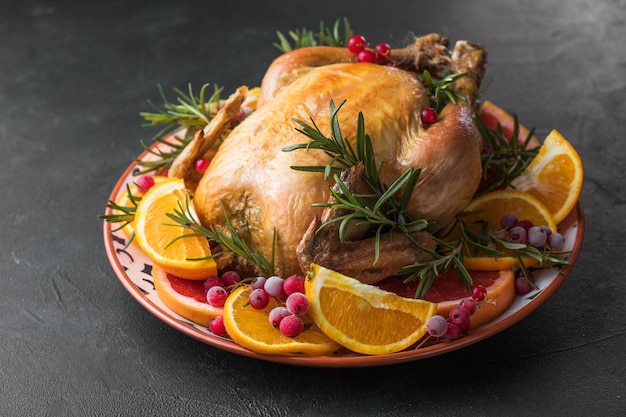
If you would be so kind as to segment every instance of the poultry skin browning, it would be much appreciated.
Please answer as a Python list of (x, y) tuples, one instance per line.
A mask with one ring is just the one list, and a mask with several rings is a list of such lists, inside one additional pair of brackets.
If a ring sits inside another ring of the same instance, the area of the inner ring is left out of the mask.
[[(323, 174), (292, 170), (291, 166), (326, 165), (330, 157), (318, 150), (283, 152), (284, 147), (310, 141), (296, 130), (295, 118), (310, 123), (312, 118), (323, 133), (329, 136), (329, 103), (331, 99), (336, 103), (347, 100), (337, 115), (343, 134), (354, 145), (358, 112), (363, 112), (366, 131), (372, 139), (376, 161), (384, 163), (380, 179), (389, 185), (410, 167), (420, 168), (422, 172), (409, 205), (409, 213), (414, 219), (421, 218), (444, 224), (468, 204), (479, 183), (481, 171), (480, 155), (481, 138), (474, 124), (473, 105), (484, 70), (486, 52), (478, 45), (460, 41), (451, 54), (447, 47), (447, 39), (438, 35), (427, 35), (406, 48), (392, 51), (392, 58), (398, 63), (397, 67), (354, 62), (355, 57), (344, 48), (318, 47), (303, 48), (282, 55), (269, 68), (263, 80), (257, 110), (232, 131), (218, 150), (195, 190), (194, 206), (202, 224), (225, 227), (224, 211), (239, 236), (251, 247), (270, 259), (274, 246), (275, 274), (283, 276), (302, 273), (296, 249), (312, 223), (319, 220), (323, 210), (312, 205), (328, 200), (333, 181), (324, 179)], [(425, 68), (436, 75), (443, 70), (468, 72), (454, 87), (468, 99), (447, 104), (440, 113), (438, 122), (428, 127), (422, 126), (419, 115), (421, 110), (429, 106), (429, 95), (418, 76)], [(222, 266), (250, 271), (246, 262), (231, 255), (221, 261)]]

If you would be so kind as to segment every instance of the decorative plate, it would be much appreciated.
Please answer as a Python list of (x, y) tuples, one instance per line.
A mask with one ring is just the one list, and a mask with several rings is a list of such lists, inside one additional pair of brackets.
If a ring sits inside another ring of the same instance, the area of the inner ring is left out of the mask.
[[(564, 281), (572, 269), (581, 249), (584, 230), (584, 218), (582, 205), (579, 201), (574, 209), (558, 227), (565, 238), (565, 251), (572, 251), (568, 259), (571, 265), (561, 268), (560, 272), (550, 269), (542, 270), (535, 274), (537, 289), (523, 296), (517, 296), (508, 310), (495, 320), (471, 331), (466, 335), (453, 341), (442, 341), (435, 344), (426, 345), (417, 349), (376, 356), (366, 356), (343, 350), (332, 356), (311, 357), (299, 356), (278, 356), (259, 354), (246, 349), (227, 338), (214, 335), (205, 327), (195, 324), (173, 312), (161, 302), (155, 290), (151, 273), (153, 263), (139, 248), (134, 242), (127, 246), (127, 237), (124, 231), (111, 232), (115, 227), (104, 221), (104, 240), (107, 256), (117, 276), (128, 292), (149, 312), (170, 326), (196, 339), (213, 346), (236, 354), (268, 361), (304, 366), (321, 367), (362, 367), (401, 363), (423, 359), (439, 355), (474, 344), (506, 329), (524, 318), (546, 301)], [(109, 199), (115, 201), (126, 191), (126, 185), (132, 183), (139, 170), (137, 164), (133, 163), (128, 167), (115, 186)], [(139, 158), (147, 158), (145, 151)]]

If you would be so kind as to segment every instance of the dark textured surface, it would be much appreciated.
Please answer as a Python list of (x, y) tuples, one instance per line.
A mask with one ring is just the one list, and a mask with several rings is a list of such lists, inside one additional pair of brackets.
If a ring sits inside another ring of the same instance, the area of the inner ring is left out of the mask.
[[(206, 1), (0, 1), (0, 146), (3, 162), (0, 168), (0, 280), (0, 416), (173, 415), (274, 416), (415, 415), (623, 415), (626, 408), (626, 289), (624, 253), (626, 187), (624, 177), (626, 114), (626, 4), (623, 0), (525, 1), (354, 1), (320, 2), (236, 1), (219, 3)], [(157, 99), (156, 84), (170, 88), (215, 81), (229, 91), (241, 84), (258, 85), (267, 64), (279, 53), (272, 47), (276, 30), (315, 26), (348, 15), (355, 30), (373, 40), (402, 44), (408, 33), (442, 32), (454, 40), (467, 38), (483, 43), (490, 51), (488, 99), (516, 113), (543, 138), (553, 127), (561, 131), (577, 148), (587, 169), (582, 199), (587, 219), (584, 249), (572, 274), (549, 301), (517, 325), (485, 341), (447, 355), (408, 364), (365, 369), (303, 369), (244, 358), (207, 346), (168, 327), (143, 309), (118, 283), (104, 252), (100, 214), (118, 177), (140, 151), (139, 140), (150, 137), (138, 116), (148, 98)]]

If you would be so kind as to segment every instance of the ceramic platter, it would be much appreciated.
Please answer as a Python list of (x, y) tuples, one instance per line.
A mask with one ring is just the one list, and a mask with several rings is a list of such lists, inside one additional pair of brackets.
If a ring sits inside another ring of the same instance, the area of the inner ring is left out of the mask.
[[(565, 250), (571, 251), (568, 259), (571, 264), (558, 271), (547, 269), (535, 274), (537, 289), (523, 296), (518, 296), (508, 310), (495, 320), (471, 331), (466, 335), (454, 341), (446, 341), (396, 353), (374, 356), (364, 356), (346, 350), (338, 352), (334, 355), (317, 357), (264, 355), (253, 352), (238, 345), (230, 339), (212, 334), (208, 329), (187, 320), (172, 311), (161, 302), (155, 290), (151, 273), (152, 265), (151, 261), (134, 242), (127, 246), (127, 235), (122, 231), (113, 232), (111, 223), (104, 222), (104, 239), (107, 256), (118, 278), (129, 293), (149, 312), (170, 326), (191, 337), (210, 345), (236, 354), (263, 360), (302, 366), (323, 367), (362, 367), (394, 364), (424, 359), (456, 350), (477, 343), (506, 329), (521, 320), (549, 299), (567, 277), (579, 254), (583, 240), (584, 218), (582, 206), (579, 201), (567, 218), (558, 226), (565, 239)], [(120, 195), (126, 192), (126, 185), (132, 183), (139, 170), (137, 164), (132, 163), (117, 182), (110, 196), (110, 200), (116, 201)], [(147, 158), (145, 153), (138, 158)]]

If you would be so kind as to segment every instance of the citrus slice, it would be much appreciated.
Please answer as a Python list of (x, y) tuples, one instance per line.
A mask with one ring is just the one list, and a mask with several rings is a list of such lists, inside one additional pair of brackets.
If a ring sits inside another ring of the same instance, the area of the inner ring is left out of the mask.
[(325, 335), (318, 326), (305, 316), (301, 316), (305, 322), (305, 330), (297, 336), (290, 338), (281, 334), (280, 330), (273, 327), (269, 321), (269, 312), (279, 304), (273, 297), (266, 308), (257, 310), (248, 304), (251, 291), (251, 286), (243, 285), (233, 291), (228, 297), (224, 306), (224, 325), (229, 336), (239, 345), (256, 353), (278, 355), (293, 355), (316, 356), (330, 355), (341, 347)]
[[(499, 257), (483, 256), (477, 256), (473, 257), (463, 257), (463, 263), (466, 269), (470, 270), (489, 271), (498, 271), (507, 269), (518, 268), (521, 266), (517, 258), (504, 256)], [(534, 258), (526, 257), (520, 257), (525, 268), (538, 267), (540, 262)]]
[(582, 162), (580, 157), (572, 145), (557, 131), (553, 130), (546, 138), (538, 153), (524, 172), (512, 181), (511, 187), (531, 194), (543, 202), (546, 206), (557, 224), (563, 220), (572, 209), (578, 200), (582, 189), (584, 172)]
[[(470, 271), (474, 285), (482, 285), (487, 291), (485, 300), (477, 303), (476, 311), (470, 316), (470, 330), (479, 327), (492, 321), (503, 313), (513, 302), (516, 296), (515, 289), (515, 273), (510, 269), (496, 271)], [(462, 287), (462, 293), (456, 292), (454, 298), (442, 299), (437, 302), (437, 314), (448, 317), (450, 310), (459, 304), (462, 299), (468, 297), (465, 287), (458, 280), (456, 271), (452, 271), (438, 278), (437, 278), (431, 287), (432, 292), (439, 290), (443, 294), (453, 294), (449, 287)], [(430, 293), (430, 297), (435, 297), (436, 294)], [(459, 297), (464, 291), (465, 295)], [(427, 299), (433, 299), (428, 296)]]
[[(133, 203), (128, 195), (128, 191), (125, 186), (122, 191), (117, 198), (115, 202), (118, 206), (123, 207), (127, 207), (131, 208), (136, 207), (137, 203)], [(141, 199), (143, 192), (139, 188), (135, 182), (129, 184), (130, 191), (133, 196)], [(127, 224), (121, 229), (127, 236), (131, 236), (133, 232), (134, 227), (133, 226), (134, 221)], [(161, 176), (153, 176), (156, 185), (157, 184), (167, 180), (167, 177)], [(114, 210), (114, 214), (121, 214), (122, 211)]]
[[(510, 213), (515, 214), (519, 220), (528, 220), (537, 226), (546, 226), (553, 232), (557, 231), (557, 226), (549, 211), (542, 202), (530, 194), (515, 190), (506, 189), (486, 193), (476, 198), (465, 208), (463, 212), (472, 213), (463, 217), (464, 223), (473, 231), (484, 234), (481, 225), (484, 221), (492, 232), (497, 232), (501, 231), (500, 221), (503, 216)], [(508, 269), (521, 266), (517, 258), (505, 256), (494, 256), (488, 253), (478, 252), (463, 258), (464, 265), (467, 269), (493, 271)], [(521, 256), (521, 260), (526, 267), (533, 267), (539, 265), (538, 261), (532, 258)], [(453, 241), (461, 237), (458, 225), (445, 240)]]
[[(474, 285), (481, 285), (488, 291), (484, 302), (477, 303), (477, 310), (470, 318), (470, 329), (475, 328), (492, 321), (508, 309), (514, 300), (515, 294), (514, 274), (511, 269), (496, 271), (469, 270)], [(469, 297), (468, 291), (464, 283), (459, 280), (457, 270), (451, 270), (440, 275), (434, 280), (425, 297), (426, 300), (437, 304), (437, 314), (447, 317), (451, 309), (459, 304), (462, 299)], [(391, 277), (379, 283), (379, 287), (385, 290), (390, 291), (407, 298), (414, 298), (420, 280), (415, 280), (405, 283), (403, 277)]]
[[(484, 101), (479, 109), (478, 114), (481, 120), (486, 127), (493, 130), (497, 130), (499, 125), (502, 130), (502, 134), (510, 140), (513, 135), (515, 121), (512, 115), (490, 101)], [(517, 143), (524, 143), (530, 132), (522, 125), (518, 123), (518, 132)], [(536, 137), (532, 136), (528, 143), (527, 148), (531, 149), (539, 146), (540, 144)]]
[(188, 195), (183, 179), (169, 179), (153, 186), (142, 198), (137, 207), (134, 224), (137, 243), (147, 256), (157, 265), (172, 275), (187, 279), (203, 279), (217, 274), (216, 262), (209, 257), (211, 253), (207, 239), (198, 236), (182, 237), (192, 233), (184, 228), (172, 225), (173, 221), (167, 217), (167, 213), (172, 213), (182, 204), (184, 208)]
[(497, 231), (501, 230), (500, 222), (502, 217), (506, 214), (515, 214), (519, 220), (529, 220), (536, 226), (548, 226), (554, 233), (557, 229), (556, 222), (547, 208), (539, 199), (528, 193), (516, 190), (499, 190), (484, 194), (472, 200), (464, 211), (472, 214), (463, 217), (466, 224), (470, 224), (484, 221), (492, 231)]
[(206, 300), (206, 294), (203, 281), (185, 279), (171, 275), (158, 266), (153, 266), (152, 270), (152, 274), (156, 291), (159, 297), (164, 304), (173, 311), (191, 321), (200, 325), (208, 327), (212, 318), (219, 315), (223, 315), (223, 308), (211, 306)]
[(365, 354), (386, 354), (404, 350), (422, 338), (426, 332), (425, 322), (436, 313), (437, 305), (428, 301), (405, 298), (362, 282), (312, 263), (305, 285), (305, 291), (309, 301), (309, 313), (318, 326), (331, 338), (343, 346), (355, 352)]

